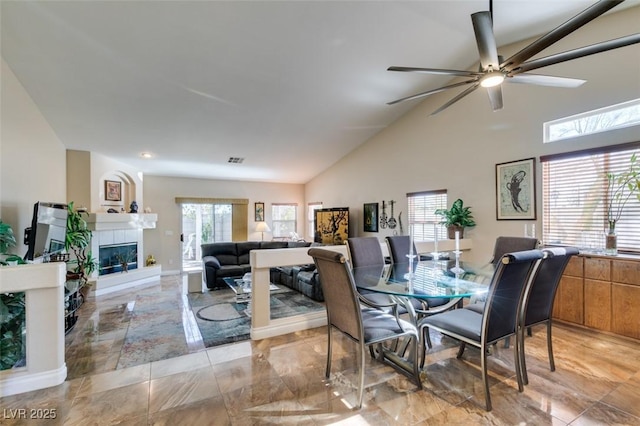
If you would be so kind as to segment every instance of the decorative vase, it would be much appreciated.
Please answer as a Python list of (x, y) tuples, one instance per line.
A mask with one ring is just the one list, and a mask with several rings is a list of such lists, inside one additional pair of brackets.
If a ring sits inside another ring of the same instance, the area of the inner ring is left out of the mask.
[(605, 236), (605, 255), (617, 255), (617, 236), (615, 228), (615, 221), (609, 221), (609, 227)]

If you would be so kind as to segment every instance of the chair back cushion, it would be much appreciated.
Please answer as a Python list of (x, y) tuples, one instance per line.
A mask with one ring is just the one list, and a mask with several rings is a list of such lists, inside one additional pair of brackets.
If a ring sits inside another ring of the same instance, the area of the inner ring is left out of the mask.
[(347, 245), (352, 267), (358, 267), (380, 265), (384, 265), (385, 262), (380, 243), (377, 237), (355, 237), (347, 239)]
[[(392, 263), (408, 263), (409, 261), (408, 255), (410, 254), (410, 250), (411, 246), (410, 236), (406, 235), (400, 235), (396, 236), (389, 236), (385, 237)], [(413, 254), (417, 256), (417, 252), (414, 244), (413, 249)], [(418, 257), (415, 258), (417, 261)]]
[(498, 263), (504, 254), (535, 249), (537, 246), (538, 242), (537, 238), (501, 236), (496, 239), (492, 261), (494, 265)]
[(484, 333), (486, 342), (490, 343), (515, 333), (518, 311), (528, 279), (530, 273), (535, 263), (544, 257), (541, 250), (528, 250), (505, 254), (501, 259), (494, 273), (485, 305), (483, 324)]
[(547, 258), (541, 263), (534, 280), (533, 280), (526, 299), (526, 308), (525, 325), (530, 325), (547, 320), (551, 317), (554, 299), (558, 285), (567, 264), (571, 257), (579, 253), (578, 249), (574, 247), (570, 247), (562, 248), (558, 247), (556, 248), (545, 248), (543, 251), (547, 254)]
[(350, 336), (355, 340), (362, 341), (363, 337), (363, 329), (359, 303), (355, 287), (352, 278), (349, 265), (343, 255), (334, 251), (318, 248), (311, 248), (307, 253), (313, 258), (319, 274), (326, 307), (329, 325), (337, 328)]

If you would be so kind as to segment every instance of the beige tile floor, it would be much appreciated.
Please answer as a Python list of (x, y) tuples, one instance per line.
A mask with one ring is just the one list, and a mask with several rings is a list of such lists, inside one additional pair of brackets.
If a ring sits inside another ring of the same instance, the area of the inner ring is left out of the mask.
[[(557, 370), (550, 373), (547, 362), (544, 330), (534, 330), (534, 336), (527, 339), (528, 368), (530, 383), (522, 394), (518, 392), (513, 373), (512, 351), (499, 346), (490, 358), (491, 393), (494, 409), (490, 412), (484, 411), (478, 352), (469, 347), (461, 361), (455, 358), (456, 344), (432, 332), (434, 347), (429, 353), (423, 374), (424, 389), (419, 391), (410, 381), (390, 368), (368, 358), (365, 400), (362, 410), (352, 410), (356, 393), (352, 385), (356, 370), (355, 352), (352, 343), (337, 335), (332, 374), (328, 381), (324, 377), (326, 354), (326, 329), (320, 328), (259, 341), (248, 341), (207, 349), (193, 342), (187, 355), (116, 370), (117, 356), (126, 332), (126, 315), (100, 315), (98, 321), (93, 312), (130, 299), (136, 294), (155, 291), (184, 291), (180, 279), (165, 276), (161, 281), (132, 292), (97, 298), (83, 306), (83, 315), (76, 328), (67, 338), (76, 347), (85, 338), (82, 350), (74, 347), (73, 356), (86, 359), (80, 363), (67, 362), (71, 366), (67, 382), (55, 387), (0, 399), (0, 424), (129, 425), (253, 425), (257, 424), (362, 425), (441, 425), (446, 424), (551, 425), (640, 425), (640, 342), (562, 325), (554, 326), (554, 340)], [(19, 419), (11, 418), (16, 409), (55, 413), (55, 420)], [(97, 321), (93, 327), (105, 331), (91, 336), (82, 335), (88, 321)]]

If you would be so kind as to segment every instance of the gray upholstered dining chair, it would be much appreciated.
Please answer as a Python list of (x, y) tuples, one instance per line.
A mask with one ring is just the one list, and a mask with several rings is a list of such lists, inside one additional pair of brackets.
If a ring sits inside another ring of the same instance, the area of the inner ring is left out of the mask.
[(555, 296), (562, 275), (571, 257), (578, 254), (579, 250), (574, 247), (554, 247), (542, 249), (546, 256), (545, 261), (541, 263), (536, 274), (525, 291), (523, 306), (521, 311), (520, 340), (520, 352), (521, 368), (524, 384), (528, 384), (528, 379), (524, 347), (524, 330), (526, 329), (531, 336), (531, 326), (546, 324), (548, 357), (551, 371), (555, 371), (552, 342), (552, 313)]
[[(418, 366), (418, 336), (416, 327), (412, 324), (393, 315), (377, 309), (363, 306), (367, 302), (362, 300), (361, 295), (357, 292), (350, 266), (343, 255), (334, 251), (318, 248), (312, 248), (307, 252), (313, 259), (319, 274), (325, 300), (328, 325), (328, 345), (327, 360), (325, 376), (330, 378), (332, 351), (332, 332), (334, 328), (341, 332), (358, 345), (358, 379), (357, 408), (362, 407), (365, 377), (365, 347), (378, 344), (377, 359), (390, 364), (414, 380), (418, 388), (422, 389)], [(404, 337), (409, 338), (411, 347), (409, 353), (412, 358), (412, 371), (408, 371), (389, 361), (385, 356), (385, 351), (381, 344), (387, 341), (395, 341)]]
[[(525, 289), (532, 273), (534, 273), (543, 258), (543, 252), (539, 250), (527, 250), (503, 255), (495, 270), (489, 287), (484, 309), (481, 314), (468, 309), (458, 309), (426, 317), (420, 320), (418, 327), (421, 338), (430, 328), (460, 341), (457, 357), (462, 357), (467, 344), (477, 347), (480, 351), (482, 378), (484, 387), (486, 411), (490, 411), (492, 407), (489, 389), (487, 370), (487, 354), (489, 346), (498, 341), (510, 336), (514, 336), (518, 339), (518, 322)], [(519, 391), (523, 391), (523, 383), (520, 365), (519, 343), (515, 343), (514, 348), (514, 361)], [(422, 356), (421, 366), (425, 364), (426, 353), (424, 343), (421, 344)]]
[(493, 255), (491, 261), (494, 265), (501, 259), (504, 254), (521, 251), (536, 249), (538, 245), (538, 241), (536, 238), (524, 237), (500, 236), (495, 240)]
[[(386, 236), (385, 241), (387, 245), (392, 264), (393, 263), (405, 263), (409, 262), (408, 256), (409, 256), (411, 249), (411, 240), (409, 235), (394, 235), (392, 236)], [(431, 260), (432, 256), (419, 255), (414, 244), (413, 245), (413, 252), (416, 261), (423, 260)]]
[[(378, 266), (382, 267), (386, 264), (380, 243), (377, 237), (352, 237), (347, 239), (346, 243), (349, 254), (350, 263), (353, 268), (357, 268)], [(397, 305), (388, 295), (369, 291), (361, 291), (362, 296), (366, 298), (368, 302), (378, 305), (379, 308), (388, 311), (389, 307)], [(424, 309), (423, 303), (416, 299), (410, 299), (414, 309)], [(405, 307), (400, 306), (398, 310), (399, 315), (407, 312)]]
[[(450, 309), (458, 307), (461, 302), (462, 298), (430, 298), (412, 302), (418, 318), (443, 312)], [(409, 264), (409, 258), (411, 246), (410, 236), (406, 235), (400, 235), (396, 236), (386, 236), (385, 238), (391, 259), (393, 264)], [(428, 334), (426, 340), (428, 347), (431, 347), (431, 342)], [(413, 253), (417, 256), (417, 252), (414, 243), (413, 248)], [(419, 259), (421, 260), (431, 260), (431, 257)], [(416, 262), (418, 259), (416, 256)]]
[[(493, 255), (490, 263), (495, 266), (505, 253), (529, 250), (537, 248), (538, 242), (537, 238), (506, 236), (498, 236), (495, 241)], [(472, 298), (471, 302), (466, 307), (466, 309), (470, 309), (481, 314), (484, 309), (484, 299)], [(509, 347), (509, 339), (505, 339), (505, 347)]]

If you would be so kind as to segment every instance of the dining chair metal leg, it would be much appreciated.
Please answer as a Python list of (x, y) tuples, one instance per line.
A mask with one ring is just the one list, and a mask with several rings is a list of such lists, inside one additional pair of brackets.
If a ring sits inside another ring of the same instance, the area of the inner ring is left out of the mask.
[(548, 353), (550, 365), (550, 369), (551, 371), (555, 371), (555, 365), (553, 353), (552, 340), (552, 321), (550, 320), (548, 321), (547, 322), (547, 339)]
[(328, 379), (330, 376), (331, 367), (332, 349), (332, 329), (330, 325), (327, 326), (328, 330), (328, 338), (327, 359), (325, 377)]
[[(484, 344), (480, 346), (481, 358), (481, 362), (482, 378), (485, 396), (485, 404), (487, 412), (492, 410), (491, 399), (489, 389), (488, 377), (487, 370), (487, 352)], [(460, 345), (460, 349), (458, 353), (458, 359), (464, 350), (464, 343)]]
[(360, 344), (359, 364), (358, 368), (359, 380), (358, 384), (357, 401), (358, 401), (357, 406), (358, 409), (362, 407), (364, 393), (365, 373), (364, 375), (365, 365), (365, 344)]
[[(466, 347), (466, 343), (462, 341), (461, 340), (459, 347), (456, 357), (457, 359), (461, 358), (464, 352)], [(486, 349), (483, 349), (483, 353), (486, 352)]]

